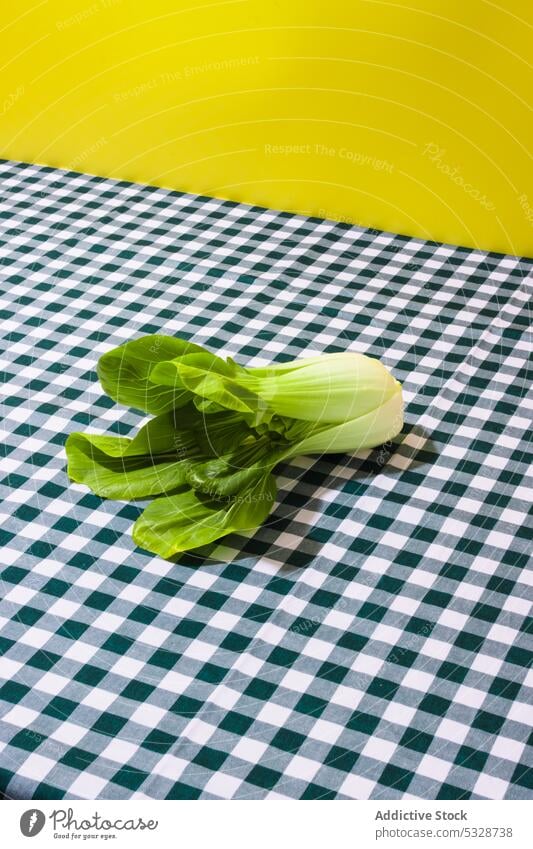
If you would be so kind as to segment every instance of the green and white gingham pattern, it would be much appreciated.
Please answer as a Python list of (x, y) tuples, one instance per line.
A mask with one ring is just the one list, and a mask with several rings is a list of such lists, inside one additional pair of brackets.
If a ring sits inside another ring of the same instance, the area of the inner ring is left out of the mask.
[[(2, 394), (4, 421), (2, 473), (0, 787), (8, 798), (455, 799), (532, 798), (531, 742), (531, 573), (527, 568), (528, 306), (533, 261), (465, 249), (207, 198), (20, 163), (3, 162), (0, 167)], [(253, 534), (229, 537), (202, 556), (190, 554), (171, 564), (134, 547), (129, 533), (140, 505), (102, 500), (66, 480), (64, 442), (71, 430), (127, 433), (141, 418), (102, 396), (94, 371), (98, 355), (132, 337), (153, 332), (180, 335), (254, 365), (311, 352), (357, 350), (379, 357), (405, 385), (406, 425), (399, 442), (356, 457), (299, 458), (279, 471), (279, 502), (267, 523)]]

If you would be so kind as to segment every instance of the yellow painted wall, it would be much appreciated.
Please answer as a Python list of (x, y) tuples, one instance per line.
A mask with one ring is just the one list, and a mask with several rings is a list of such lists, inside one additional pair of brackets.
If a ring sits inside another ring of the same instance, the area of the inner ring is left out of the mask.
[(0, 32), (0, 157), (24, 160), (342, 220), (401, 233), (518, 254), (533, 255), (533, 175), (531, 164), (533, 3), (529, 0), (232, 0), (219, 2), (196, 0), (19, 0), (3, 5)]

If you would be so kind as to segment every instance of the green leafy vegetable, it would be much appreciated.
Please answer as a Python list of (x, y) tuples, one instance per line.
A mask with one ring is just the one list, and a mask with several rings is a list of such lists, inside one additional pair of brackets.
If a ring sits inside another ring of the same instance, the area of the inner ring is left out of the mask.
[(142, 337), (103, 354), (98, 363), (98, 374), (104, 391), (114, 400), (153, 415), (133, 437), (70, 433), (66, 443), (69, 478), (86, 485), (99, 496), (120, 499), (154, 498), (138, 518), (133, 529), (135, 543), (165, 558), (206, 544), (232, 532), (250, 530), (262, 523), (271, 511), (277, 494), (273, 469), (280, 462), (300, 454), (353, 452), (378, 446), (394, 438), (404, 425), (401, 386), (379, 361), (357, 353), (327, 354), (261, 368), (245, 368), (229, 358), (225, 360), (193, 344), (176, 338), (156, 335)]
[(271, 511), (276, 497), (276, 484), (272, 475), (262, 475), (257, 477), (237, 495), (218, 500), (192, 490), (166, 498), (153, 500), (134, 524), (133, 538), (137, 545), (168, 558), (180, 552), (202, 546), (232, 532), (251, 530), (261, 524)]
[(176, 382), (171, 390), (150, 381), (150, 374), (157, 364), (179, 356), (194, 353), (202, 353), (203, 349), (192, 343), (177, 338), (160, 335), (149, 335), (126, 343), (108, 352), (100, 357), (97, 370), (102, 387), (106, 394), (118, 403), (156, 415), (182, 406), (191, 399), (191, 393)]

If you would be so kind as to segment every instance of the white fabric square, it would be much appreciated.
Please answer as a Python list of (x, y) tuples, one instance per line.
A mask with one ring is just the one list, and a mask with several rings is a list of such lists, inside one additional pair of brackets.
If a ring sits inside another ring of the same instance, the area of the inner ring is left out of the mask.
[(19, 641), (24, 644), (37, 648), (42, 648), (53, 635), (49, 632), (37, 627), (31, 627), (19, 637)]
[(453, 610), (445, 609), (440, 615), (438, 621), (439, 625), (448, 627), (454, 630), (459, 631), (464, 630), (469, 618), (466, 614), (463, 614)]
[(159, 684), (162, 689), (167, 690), (178, 695), (183, 694), (192, 681), (193, 679), (190, 677), (171, 670), (163, 677)]
[(21, 728), (28, 728), (39, 716), (39, 712), (21, 705), (16, 705), (9, 710), (2, 718), (2, 722), (11, 724)]
[(110, 671), (113, 673), (132, 680), (136, 679), (139, 674), (145, 665), (145, 662), (126, 656), (122, 656), (115, 662)]
[(102, 752), (102, 757), (109, 759), (121, 764), (124, 764), (128, 761), (139, 751), (139, 747), (135, 744), (122, 739), (114, 738), (110, 742)]
[(87, 733), (87, 729), (71, 722), (63, 722), (50, 736), (51, 738), (71, 747), (76, 746), (79, 742)]
[(147, 703), (143, 703), (137, 708), (131, 716), (131, 721), (152, 728), (156, 728), (164, 717), (167, 715), (167, 711), (162, 708)]
[(94, 708), (99, 711), (102, 712), (106, 711), (110, 706), (119, 697), (114, 693), (112, 693), (101, 688), (96, 688), (89, 691), (82, 701), (81, 704)]
[(242, 783), (242, 779), (222, 772), (217, 772), (210, 778), (205, 787), (205, 791), (221, 799), (232, 799), (237, 792)]
[(434, 676), (421, 670), (413, 669), (409, 669), (403, 678), (402, 685), (406, 687), (427, 693), (432, 688), (434, 681)]
[(466, 738), (470, 730), (469, 726), (463, 724), (451, 719), (444, 718), (436, 730), (435, 735), (458, 744), (462, 744)]
[(185, 618), (194, 606), (194, 602), (176, 597), (169, 600), (163, 608), (163, 612), (178, 618)]
[(244, 737), (240, 739), (232, 751), (232, 755), (253, 764), (257, 764), (261, 759), (268, 748), (268, 744), (254, 739)]
[(453, 766), (452, 764), (440, 758), (427, 754), (426, 753), (416, 767), (416, 773), (422, 775), (437, 781), (444, 782)]
[(32, 753), (26, 759), (17, 769), (17, 774), (33, 781), (42, 782), (49, 773), (55, 766), (55, 761), (51, 759), (38, 754)]
[(312, 781), (317, 772), (321, 768), (321, 764), (318, 762), (296, 754), (286, 767), (283, 774), (308, 782)]
[(389, 762), (397, 748), (396, 743), (377, 737), (371, 736), (361, 751), (361, 754), (367, 757), (383, 762)]
[(325, 660), (331, 653), (333, 649), (332, 644), (323, 640), (313, 637), (307, 641), (303, 650), (303, 653), (308, 656), (316, 658), (320, 660)]
[(365, 694), (364, 691), (343, 685), (339, 685), (330, 698), (330, 701), (353, 710), (356, 709)]
[(466, 705), (473, 708), (479, 708), (486, 698), (486, 693), (465, 685), (461, 685), (453, 696), (453, 701)]
[(209, 702), (218, 706), (226, 710), (231, 710), (239, 700), (241, 698), (241, 694), (237, 691), (230, 688), (224, 685), (220, 685), (209, 695)]
[(280, 727), (284, 725), (284, 724), (291, 715), (291, 711), (288, 709), (274, 703), (267, 703), (260, 711), (257, 717), (258, 720)]
[(187, 760), (175, 756), (167, 753), (157, 760), (156, 764), (152, 768), (152, 772), (153, 772), (166, 778), (173, 782), (177, 781), (189, 763)]
[(501, 758), (517, 764), (520, 760), (526, 744), (510, 738), (502, 736), (498, 736), (495, 741), (490, 753), (493, 756)]
[(496, 623), (495, 623), (488, 632), (487, 639), (493, 640), (506, 645), (513, 645), (517, 634), (516, 629)]
[(531, 728), (533, 725), (533, 704), (528, 704), (523, 702), (515, 701), (510, 705), (507, 716), (508, 720), (519, 722)]
[(73, 660), (80, 664), (84, 664), (91, 660), (98, 650), (98, 647), (87, 644), (77, 640), (67, 650), (64, 655), (65, 659)]
[(370, 676), (376, 676), (383, 665), (384, 660), (367, 654), (361, 653), (355, 659), (351, 666), (352, 670), (363, 673)]
[(351, 799), (358, 800), (369, 799), (376, 785), (375, 782), (361, 776), (354, 774), (349, 774), (342, 784), (339, 791), (342, 794), (347, 796)]
[(67, 677), (61, 676), (51, 672), (48, 672), (40, 678), (36, 685), (36, 689), (51, 695), (56, 695), (62, 691), (69, 683), (69, 679)]
[(217, 647), (206, 642), (196, 639), (184, 651), (184, 656), (204, 662), (209, 661), (213, 654), (217, 651)]
[(203, 745), (208, 742), (208, 741), (214, 733), (216, 729), (215, 727), (199, 719), (195, 718), (186, 726), (182, 733), (183, 736), (196, 743)]
[(98, 628), (107, 632), (117, 632), (124, 621), (124, 618), (115, 614), (107, 612), (103, 612), (93, 621), (93, 627)]
[(97, 799), (108, 783), (106, 779), (94, 775), (86, 770), (78, 775), (70, 787), (69, 793), (82, 799), (93, 800)]
[(398, 724), (407, 727), (411, 724), (413, 718), (416, 714), (416, 709), (398, 702), (390, 702), (383, 714), (383, 719), (389, 722)]
[(308, 733), (311, 738), (327, 743), (332, 744), (336, 742), (344, 731), (344, 727), (327, 720), (319, 719), (312, 727)]
[(315, 679), (312, 675), (292, 669), (289, 669), (281, 680), (280, 685), (288, 689), (301, 693), (305, 693)]
[(167, 640), (170, 635), (168, 631), (154, 626), (149, 626), (142, 631), (138, 638), (139, 641), (155, 647), (159, 647)]
[(509, 783), (495, 776), (490, 775), (486, 773), (482, 773), (478, 778), (473, 789), (474, 793), (484, 798), (492, 800), (499, 800), (504, 799), (509, 787)]

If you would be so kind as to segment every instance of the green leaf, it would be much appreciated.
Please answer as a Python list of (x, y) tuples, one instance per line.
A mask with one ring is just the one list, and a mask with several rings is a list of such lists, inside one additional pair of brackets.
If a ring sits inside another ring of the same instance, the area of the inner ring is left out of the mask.
[(236, 414), (226, 411), (206, 417), (191, 404), (186, 407), (163, 414), (148, 421), (133, 438), (77, 433), (70, 434), (66, 443), (68, 473), (72, 480), (89, 486), (94, 493), (107, 498), (141, 498), (172, 491), (184, 484), (187, 476), (196, 463), (201, 465), (238, 446), (252, 432)]
[(258, 479), (270, 473), (278, 461), (278, 457), (283, 455), (288, 447), (286, 443), (282, 446), (273, 442), (267, 435), (257, 439), (247, 440), (232, 450), (223, 455), (201, 462), (190, 464), (187, 471), (187, 482), (192, 488), (216, 499), (237, 495), (244, 490)]
[[(171, 361), (166, 361), (154, 367), (150, 379), (156, 383), (170, 387), (181, 386), (198, 396), (220, 407), (238, 412), (249, 417), (249, 421), (256, 421), (269, 411), (267, 404), (248, 387), (249, 381), (246, 371), (231, 360), (225, 362), (214, 355), (205, 353), (200, 355), (181, 356)], [(203, 408), (210, 410), (209, 406)]]
[(164, 386), (157, 385), (150, 380), (151, 373), (158, 364), (192, 352), (203, 353), (203, 348), (190, 342), (174, 337), (159, 335), (146, 335), (111, 350), (100, 357), (97, 367), (97, 373), (103, 389), (106, 394), (118, 403), (157, 415), (186, 404), (191, 398), (191, 393), (178, 381), (173, 382), (171, 389)]
[(133, 539), (138, 546), (166, 558), (170, 558), (176, 554), (205, 545), (232, 532), (252, 530), (264, 521), (272, 509), (276, 495), (276, 485), (272, 474), (260, 476), (237, 496), (228, 497), (225, 501), (217, 500), (190, 491), (152, 501), (136, 521), (133, 530)]
[(94, 493), (102, 497), (118, 499), (132, 499), (143, 498), (174, 491), (185, 484), (188, 464), (190, 460), (173, 455), (175, 459), (169, 459), (169, 455), (128, 455), (127, 452), (133, 441), (131, 440), (78, 433), (71, 433), (67, 439), (66, 448), (68, 463), (68, 475), (75, 482), (87, 485)]

